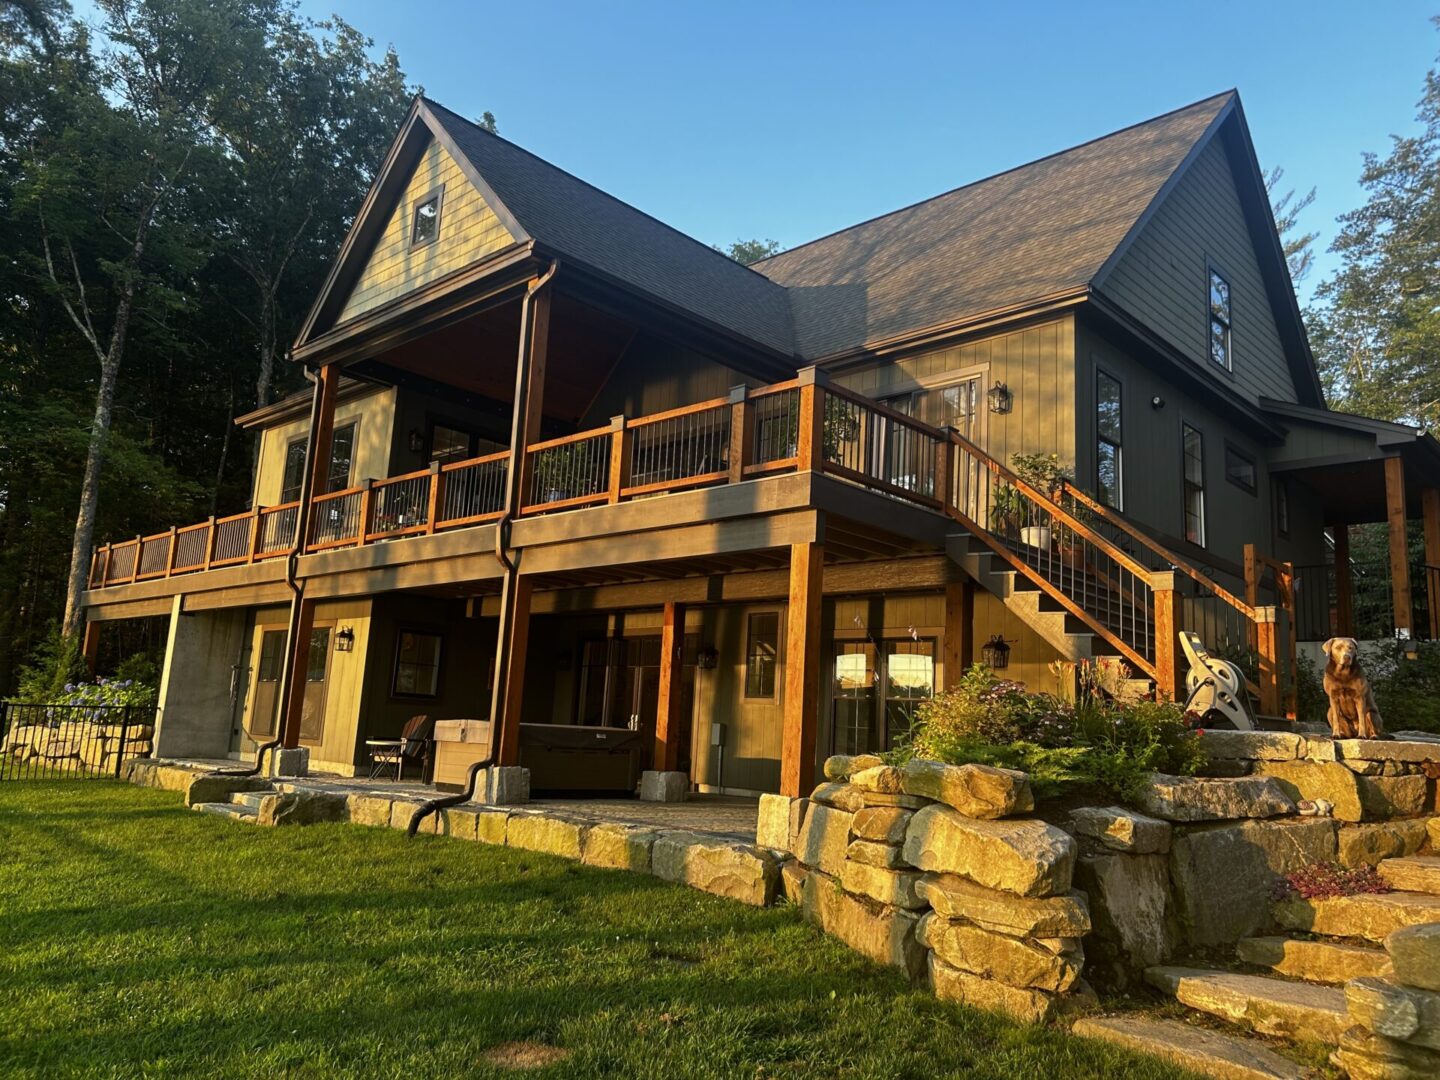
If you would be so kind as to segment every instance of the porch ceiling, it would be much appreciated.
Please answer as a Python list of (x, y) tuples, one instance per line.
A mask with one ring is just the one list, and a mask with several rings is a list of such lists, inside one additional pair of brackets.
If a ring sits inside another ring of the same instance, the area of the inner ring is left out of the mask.
[[(1272, 467), (1272, 471), (1301, 482), (1321, 495), (1324, 525), (1351, 525), (1387, 521), (1386, 485), (1384, 471), (1384, 456), (1366, 459), (1315, 463), (1299, 463), (1296, 467), (1280, 468)], [(1422, 492), (1425, 487), (1440, 487), (1440, 472), (1433, 468), (1427, 456), (1403, 451), (1400, 455), (1405, 464), (1406, 515), (1414, 520), (1422, 516)]]

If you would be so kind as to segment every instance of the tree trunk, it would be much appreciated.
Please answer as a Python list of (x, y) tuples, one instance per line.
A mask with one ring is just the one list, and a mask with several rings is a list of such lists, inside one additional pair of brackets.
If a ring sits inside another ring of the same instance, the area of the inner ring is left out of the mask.
[(68, 636), (80, 633), (84, 619), (84, 612), (80, 605), (81, 594), (88, 585), (101, 474), (111, 427), (115, 389), (120, 362), (123, 355), (134, 290), (128, 287), (122, 294), (116, 309), (110, 345), (101, 367), (101, 374), (87, 455), (68, 575), (63, 633)]

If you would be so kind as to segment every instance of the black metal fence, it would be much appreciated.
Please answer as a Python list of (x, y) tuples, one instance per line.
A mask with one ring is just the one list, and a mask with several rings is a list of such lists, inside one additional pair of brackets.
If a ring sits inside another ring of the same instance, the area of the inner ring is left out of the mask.
[(64, 705), (34, 704), (0, 701), (0, 781), (33, 779), (121, 777), (125, 762), (150, 756), (153, 744), (153, 709), (134, 706), (75, 704)]
[[(1362, 640), (1380, 640), (1394, 637), (1395, 615), (1389, 562), (1381, 560), (1351, 560), (1351, 635)], [(1297, 631), (1299, 640), (1321, 640), (1339, 634), (1339, 601), (1333, 564), (1296, 566)], [(1440, 567), (1414, 563), (1410, 568), (1412, 607), (1412, 635), (1421, 639), (1440, 640), (1440, 612), (1431, 613), (1429, 598), (1440, 586)]]

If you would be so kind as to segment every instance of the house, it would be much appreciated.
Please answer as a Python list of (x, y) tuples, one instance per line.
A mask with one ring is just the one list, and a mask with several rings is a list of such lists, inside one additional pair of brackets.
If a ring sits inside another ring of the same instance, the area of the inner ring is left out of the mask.
[[(632, 785), (616, 749), (701, 791), (807, 793), (826, 754), (882, 749), (902, 737), (915, 705), (983, 659), (1037, 689), (1061, 690), (1077, 664), (1116, 661), (1148, 691), (1183, 694), (1177, 630), (1196, 630), (1211, 650), (1243, 660), (1264, 712), (1290, 708), (1297, 639), (1350, 630), (1356, 618), (1347, 526), (1387, 520), (1391, 539), (1385, 634), (1435, 634), (1435, 582), (1411, 583), (1404, 522), (1424, 517), (1427, 564), (1440, 565), (1440, 444), (1416, 430), (1326, 409), (1238, 95), (1228, 92), (808, 243), (747, 268), (425, 98), (416, 99), (292, 348), (314, 389), (239, 419), (261, 439), (250, 510), (98, 548), (86, 596), (88, 654), (109, 620), (171, 615), (156, 743), (163, 757), (244, 757), (269, 738), (309, 748), (312, 767), (347, 773), (367, 768), (367, 739), (395, 736), (409, 717), (492, 721), (500, 763), (530, 762), (561, 787)], [(1017, 455), (1054, 455), (1067, 481), (1017, 476)]]

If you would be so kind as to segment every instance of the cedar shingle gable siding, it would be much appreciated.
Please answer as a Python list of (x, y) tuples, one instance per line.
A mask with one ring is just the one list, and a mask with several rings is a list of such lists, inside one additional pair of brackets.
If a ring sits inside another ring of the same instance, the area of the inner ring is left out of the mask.
[[(1099, 287), (1104, 295), (1129, 311), (1212, 376), (1227, 383), (1252, 402), (1263, 396), (1293, 402), (1298, 398), (1240, 202), (1227, 150), (1218, 138), (1204, 148)], [(1212, 263), (1231, 286), (1233, 379), (1209, 359), (1208, 263)]]
[[(457, 164), (438, 142), (432, 140), (420, 159), (398, 203), (373, 248), (339, 316), (341, 323), (509, 246), (514, 239)], [(410, 242), (415, 204), (443, 184), (443, 195), (438, 235), (434, 242), (412, 248)]]
[(1233, 96), (1227, 93), (807, 244), (756, 264), (756, 269), (790, 290), (799, 352), (810, 359), (827, 357), (1083, 288), (1092, 280)]

